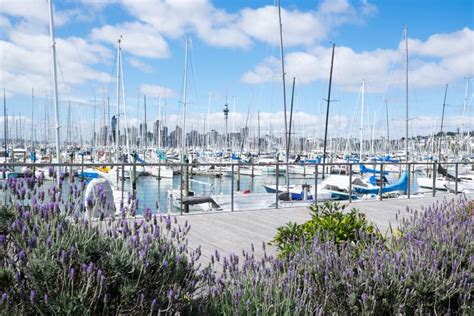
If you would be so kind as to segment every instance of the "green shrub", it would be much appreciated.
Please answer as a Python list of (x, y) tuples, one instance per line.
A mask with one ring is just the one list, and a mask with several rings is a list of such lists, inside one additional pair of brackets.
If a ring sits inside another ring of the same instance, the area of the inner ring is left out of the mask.
[[(193, 308), (194, 299), (199, 288), (199, 274), (195, 263), (200, 253), (187, 248), (186, 238), (190, 225), (178, 226), (169, 216), (153, 215), (148, 209), (144, 218), (127, 219), (128, 211), (126, 206), (122, 218), (110, 218), (90, 222), (84, 215), (86, 204), (99, 203), (103, 196), (99, 196), (97, 201), (83, 201), (76, 184), (70, 183), (69, 196), (63, 198), (57, 188), (50, 188), (46, 191), (40, 186), (34, 191), (27, 191), (19, 197), (31, 194), (31, 199), (13, 198), (11, 206), (0, 208), (0, 259), (2, 263), (0, 270), (0, 315), (63, 314), (80, 314), (135, 315), (186, 312)], [(30, 179), (9, 180), (9, 193), (21, 190)]]
[(381, 239), (382, 237), (375, 225), (369, 222), (364, 215), (354, 208), (348, 212), (344, 212), (347, 205), (336, 203), (326, 202), (322, 205), (314, 204), (310, 207), (311, 215), (311, 219), (303, 224), (289, 223), (285, 226), (279, 227), (277, 234), (271, 243), (279, 249), (280, 255), (284, 257), (292, 254), (301, 247), (303, 240), (306, 245), (310, 246), (313, 239), (317, 237), (321, 242), (332, 241), (337, 244), (344, 242), (352, 242), (357, 243), (361, 241), (361, 234), (368, 236), (372, 236)]

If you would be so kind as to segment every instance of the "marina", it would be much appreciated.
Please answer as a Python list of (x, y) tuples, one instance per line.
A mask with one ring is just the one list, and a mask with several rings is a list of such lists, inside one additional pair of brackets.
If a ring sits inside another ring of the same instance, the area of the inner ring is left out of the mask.
[[(436, 196), (452, 193), (472, 193), (474, 163), (470, 162), (460, 163), (415, 163), (373, 162), (370, 169), (365, 164), (349, 163), (334, 163), (305, 165), (292, 163), (287, 166), (304, 168), (304, 174), (293, 174), (288, 177), (290, 185), (287, 190), (286, 175), (269, 174), (239, 175), (240, 164), (208, 163), (188, 165), (174, 164), (159, 164), (127, 163), (106, 165), (89, 163), (83, 163), (55, 165), (26, 163), (4, 164), (4, 178), (21, 177), (24, 172), (33, 172), (38, 175), (42, 174), (51, 185), (55, 183), (55, 174), (62, 174), (67, 183), (71, 175), (87, 185), (94, 179), (104, 179), (112, 189), (116, 215), (120, 213), (120, 206), (132, 196), (136, 199), (137, 214), (141, 214), (147, 209), (160, 213), (182, 214), (184, 212), (201, 212), (261, 209), (265, 208), (272, 209), (297, 206), (310, 205), (316, 200), (320, 202), (333, 200), (338, 201), (398, 199), (407, 199), (411, 197)], [(143, 171), (149, 169), (189, 170), (186, 183), (186, 173), (179, 172), (171, 178), (166, 177), (160, 178)], [(247, 164), (243, 168), (257, 170), (280, 169), (280, 164)], [(215, 173), (211, 175), (194, 174), (191, 170), (220, 170), (218, 177)], [(188, 186), (188, 196), (181, 200), (181, 195)], [(327, 171), (325, 179), (321, 177), (323, 168)], [(229, 169), (234, 172), (226, 173)]]
[(474, 15), (474, 0), (441, 1), (414, 1), (324, 0), (221, 1), (213, 0), (118, 0), (110, 1), (0, 0), (0, 189), (0, 315), (473, 315), (474, 315), (474, 111)]

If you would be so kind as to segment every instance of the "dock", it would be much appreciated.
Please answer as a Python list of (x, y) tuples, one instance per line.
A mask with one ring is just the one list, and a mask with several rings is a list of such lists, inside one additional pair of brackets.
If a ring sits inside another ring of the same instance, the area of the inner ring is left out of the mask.
[[(177, 215), (178, 223), (184, 225), (186, 220), (192, 227), (188, 235), (189, 247), (193, 249), (200, 246), (202, 252), (201, 263), (207, 264), (217, 249), (221, 257), (233, 254), (241, 254), (242, 250), (250, 251), (253, 243), (255, 250), (255, 257), (262, 257), (264, 252), (261, 244), (266, 243), (266, 253), (272, 255), (276, 254), (276, 248), (267, 244), (274, 238), (278, 227), (290, 222), (302, 223), (310, 219), (310, 210), (306, 207), (294, 207), (290, 208), (267, 209), (243, 211), (196, 213)], [(381, 201), (372, 200), (351, 202), (346, 209), (356, 208), (367, 216), (368, 220), (376, 224), (382, 233), (386, 233), (390, 226), (397, 227), (402, 218), (408, 217), (407, 208), (420, 210), (445, 199), (450, 200), (457, 197), (452, 194), (441, 195), (434, 197), (419, 197), (408, 199), (389, 199)], [(465, 195), (469, 199), (474, 199), (474, 194), (470, 193)]]

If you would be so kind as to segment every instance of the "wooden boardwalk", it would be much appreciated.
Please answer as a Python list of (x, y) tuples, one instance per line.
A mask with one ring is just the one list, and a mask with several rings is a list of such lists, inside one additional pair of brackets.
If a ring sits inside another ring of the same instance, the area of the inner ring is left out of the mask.
[[(255, 246), (255, 255), (263, 256), (262, 243), (268, 243), (275, 236), (278, 227), (290, 222), (302, 223), (310, 218), (310, 211), (305, 207), (226, 212), (196, 213), (177, 216), (178, 222), (183, 225), (186, 220), (192, 226), (188, 236), (190, 248), (194, 248), (200, 245), (202, 250), (201, 263), (207, 263), (216, 250), (223, 256), (234, 253), (239, 254), (243, 250), (250, 250), (252, 242)], [(408, 216), (406, 208), (422, 209), (444, 199), (453, 199), (455, 195), (441, 195), (436, 197), (418, 197), (410, 199), (392, 199), (381, 201), (361, 201), (353, 202), (348, 208), (356, 207), (378, 226), (382, 232), (386, 232), (390, 225), (394, 227), (399, 226), (395, 215), (401, 210), (398, 220)], [(266, 245), (266, 252), (273, 255), (276, 248)], [(474, 199), (474, 194), (467, 194), (468, 199)]]

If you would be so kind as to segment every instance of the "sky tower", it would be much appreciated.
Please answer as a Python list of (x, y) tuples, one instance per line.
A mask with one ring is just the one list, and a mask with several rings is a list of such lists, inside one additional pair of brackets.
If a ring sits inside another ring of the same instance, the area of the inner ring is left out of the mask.
[(227, 101), (227, 97), (226, 100), (223, 111), (225, 119), (225, 146), (227, 150), (228, 148), (228, 138), (229, 140), (228, 133), (228, 117), (229, 111)]

